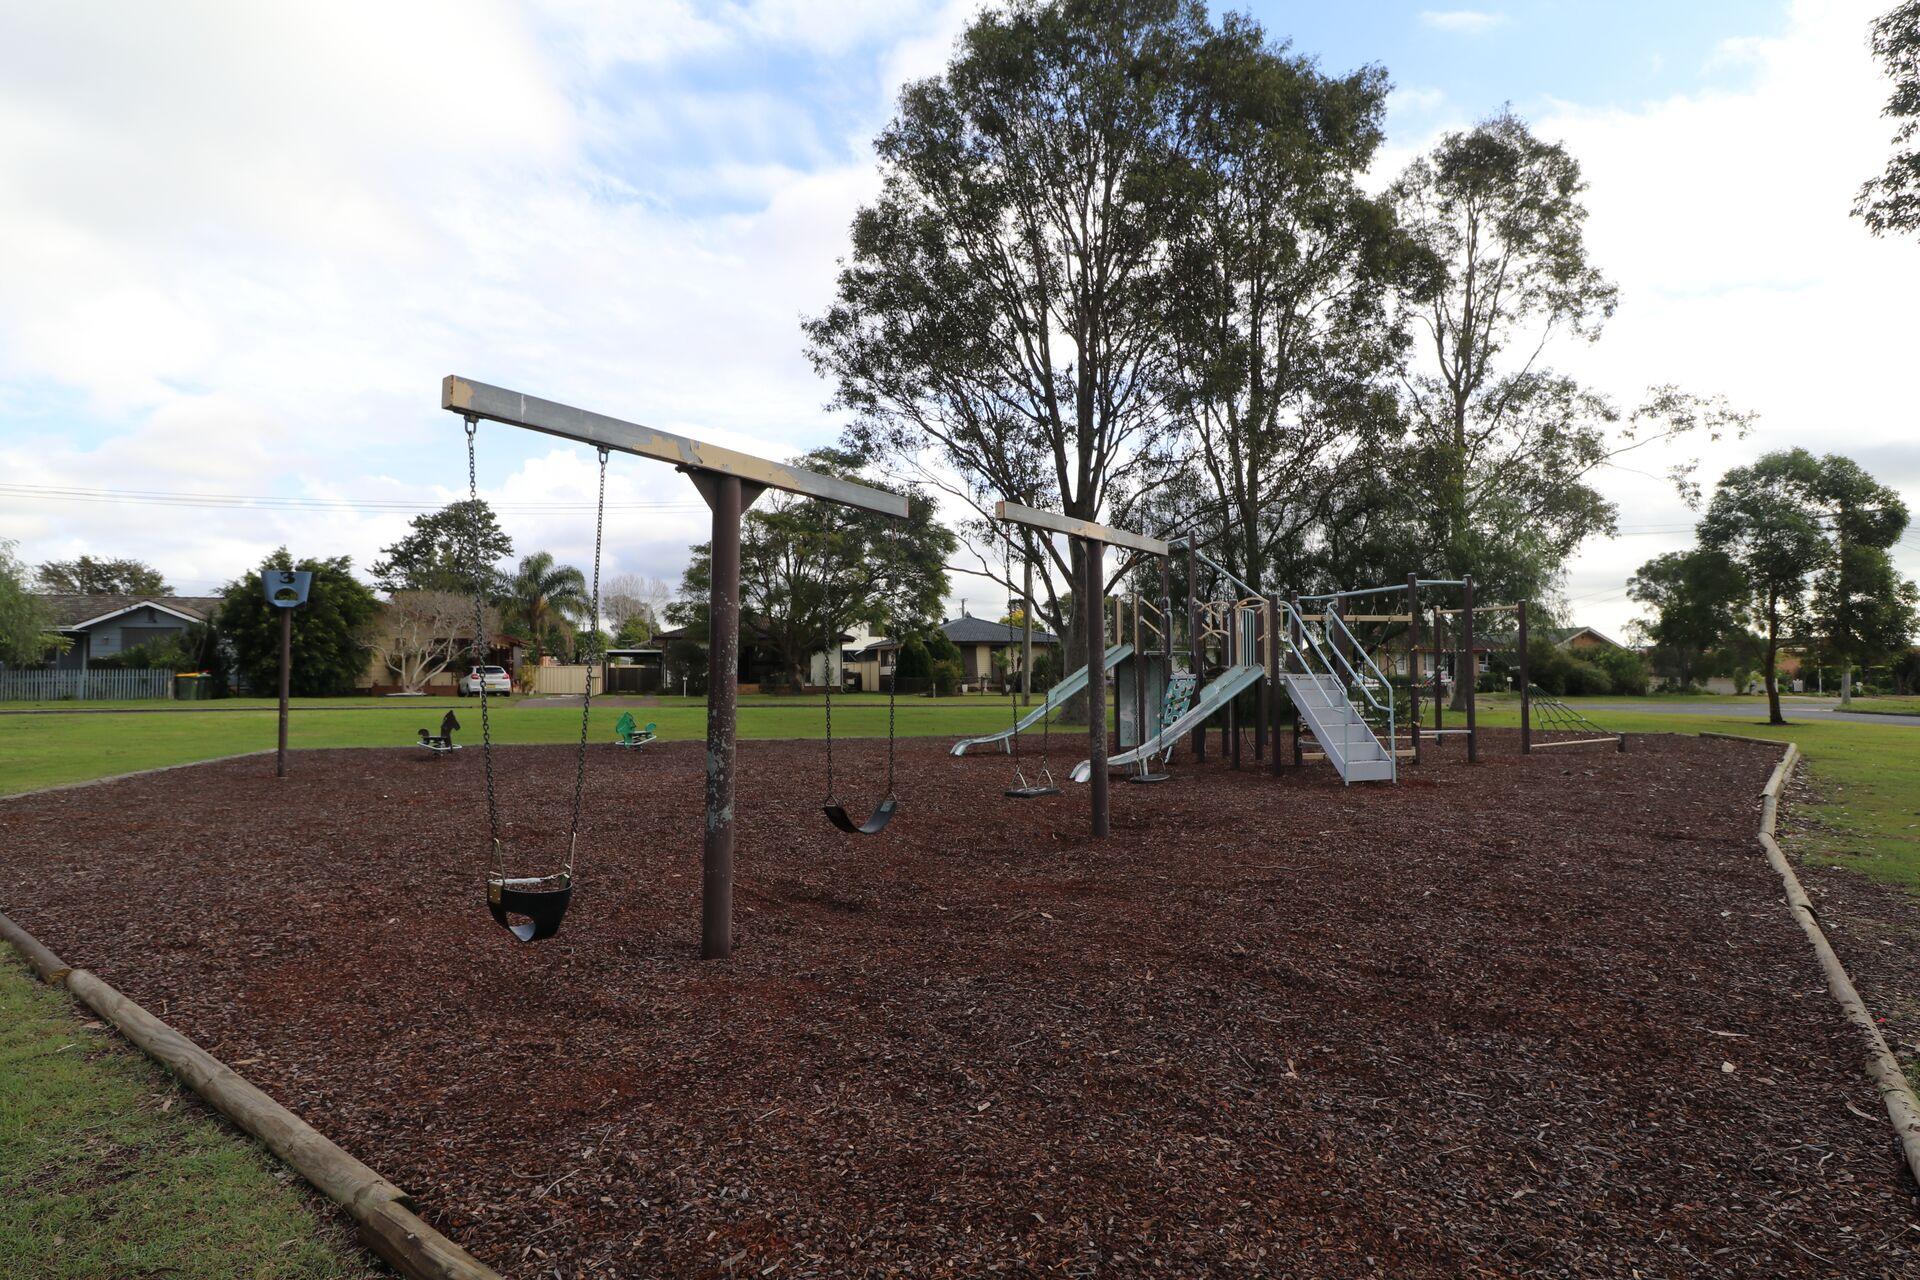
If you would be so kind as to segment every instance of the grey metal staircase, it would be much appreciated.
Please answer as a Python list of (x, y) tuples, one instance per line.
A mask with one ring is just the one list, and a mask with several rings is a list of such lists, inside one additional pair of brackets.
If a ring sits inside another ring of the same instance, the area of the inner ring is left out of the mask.
[(1397, 781), (1395, 711), (1389, 682), (1336, 613), (1329, 610), (1310, 623), (1289, 604), (1287, 610), (1289, 659), (1280, 679), (1318, 746), (1346, 783), (1365, 781)]

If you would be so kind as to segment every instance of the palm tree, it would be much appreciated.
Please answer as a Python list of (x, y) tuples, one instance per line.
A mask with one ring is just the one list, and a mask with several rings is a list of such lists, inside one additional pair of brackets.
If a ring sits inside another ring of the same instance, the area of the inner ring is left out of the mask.
[(563, 642), (573, 636), (573, 615), (585, 614), (590, 605), (585, 577), (579, 569), (557, 563), (550, 553), (539, 550), (522, 558), (507, 590), (502, 610), (510, 625), (528, 642), (536, 665), (557, 640)]

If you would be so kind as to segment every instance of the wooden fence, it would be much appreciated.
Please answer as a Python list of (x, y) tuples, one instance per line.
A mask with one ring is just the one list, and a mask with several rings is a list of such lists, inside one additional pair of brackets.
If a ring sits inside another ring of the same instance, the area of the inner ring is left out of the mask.
[(603, 692), (597, 667), (581, 664), (539, 666), (532, 668), (532, 695), (579, 696), (585, 693), (589, 672), (593, 676), (595, 694)]
[(173, 697), (174, 673), (164, 669), (117, 669), (55, 670), (0, 670), (0, 701), (117, 700), (167, 699)]

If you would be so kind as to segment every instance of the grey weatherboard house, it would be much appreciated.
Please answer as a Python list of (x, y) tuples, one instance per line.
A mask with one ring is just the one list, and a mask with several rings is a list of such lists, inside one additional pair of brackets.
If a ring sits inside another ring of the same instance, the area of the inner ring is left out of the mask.
[(116, 658), (129, 649), (179, 636), (192, 626), (206, 622), (221, 603), (221, 597), (80, 595), (50, 595), (42, 597), (51, 612), (54, 629), (72, 642), (67, 650), (53, 658), (48, 665), (59, 670), (85, 670), (95, 659)]

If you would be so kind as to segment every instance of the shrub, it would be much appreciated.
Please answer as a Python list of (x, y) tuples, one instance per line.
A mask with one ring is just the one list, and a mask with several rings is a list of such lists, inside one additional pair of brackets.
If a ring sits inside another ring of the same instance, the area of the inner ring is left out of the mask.
[(953, 694), (958, 688), (964, 677), (962, 664), (956, 659), (940, 659), (932, 662), (932, 676), (935, 696), (945, 696)]
[(1575, 656), (1558, 646), (1545, 645), (1529, 650), (1529, 677), (1532, 683), (1545, 693), (1555, 696), (1605, 695), (1613, 691), (1613, 681), (1608, 672), (1592, 662)]
[(917, 636), (909, 636), (902, 643), (897, 658), (897, 674), (901, 679), (929, 677), (932, 673), (932, 659), (927, 644)]
[(1648, 690), (1650, 674), (1647, 662), (1641, 655), (1630, 651), (1609, 648), (1597, 651), (1591, 663), (1605, 673), (1609, 686), (1604, 692), (1617, 696), (1644, 696)]

